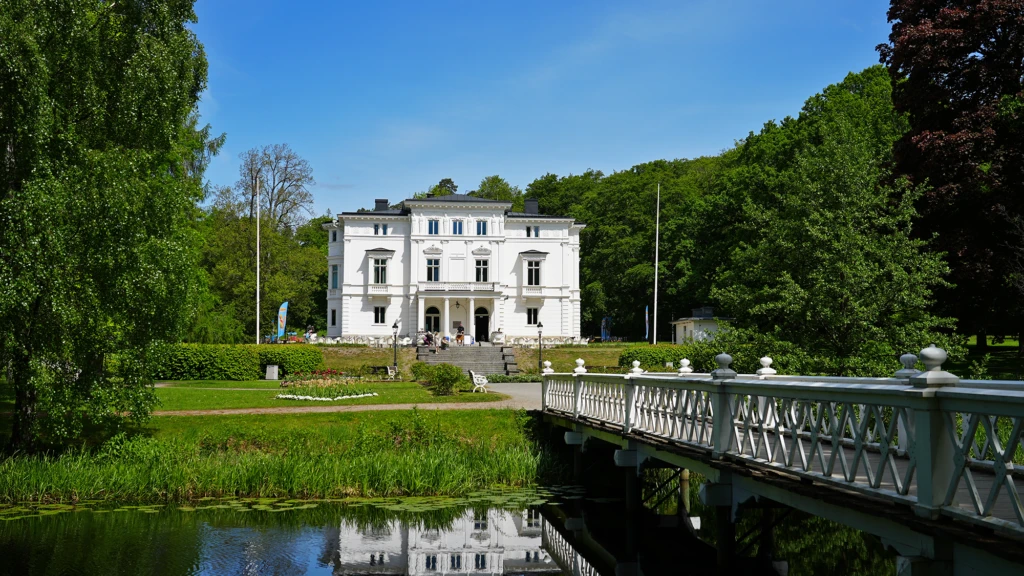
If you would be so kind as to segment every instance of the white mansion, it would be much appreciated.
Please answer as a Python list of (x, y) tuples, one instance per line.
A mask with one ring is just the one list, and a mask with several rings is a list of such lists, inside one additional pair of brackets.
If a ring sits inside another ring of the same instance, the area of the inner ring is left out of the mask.
[(580, 337), (579, 234), (584, 225), (570, 217), (539, 214), (536, 200), (527, 200), (524, 213), (511, 212), (511, 203), (458, 194), (403, 201), (402, 209), (390, 209), (387, 200), (377, 199), (374, 211), (340, 213), (334, 221), (323, 225), (329, 236), (327, 308), (328, 337), (349, 343), (391, 337), (395, 321), (399, 327), (399, 338), (413, 338), (424, 329), (454, 337), (458, 326), (463, 325), (467, 341), (488, 341), (504, 338), (506, 342), (535, 340), (540, 324), (546, 341), (571, 341)]

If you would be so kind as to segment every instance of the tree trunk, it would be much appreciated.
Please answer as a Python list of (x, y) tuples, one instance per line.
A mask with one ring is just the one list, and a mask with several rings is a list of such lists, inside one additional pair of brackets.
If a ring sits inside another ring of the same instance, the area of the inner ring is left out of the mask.
[(988, 348), (987, 335), (987, 331), (979, 330), (976, 336), (976, 345), (975, 350), (979, 353), (983, 353), (987, 352)]
[(30, 363), (27, 355), (19, 354), (12, 363), (13, 381), (15, 393), (15, 403), (13, 427), (7, 450), (12, 453), (16, 451), (31, 452), (34, 448), (34, 421), (36, 417), (36, 404), (38, 396), (36, 391), (30, 386)]

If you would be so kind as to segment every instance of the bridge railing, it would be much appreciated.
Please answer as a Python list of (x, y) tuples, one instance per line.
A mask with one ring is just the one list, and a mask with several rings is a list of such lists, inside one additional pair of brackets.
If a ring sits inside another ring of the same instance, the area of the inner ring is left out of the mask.
[(920, 516), (934, 517), (943, 514), (1024, 535), (1024, 510), (1015, 480), (1024, 481), (1014, 463), (1024, 463), (1024, 381), (966, 381), (940, 369), (947, 354), (934, 346), (920, 352), (926, 371), (914, 370), (919, 357), (905, 354), (901, 359), (905, 367), (892, 378), (794, 377), (774, 374), (767, 363), (756, 375), (738, 375), (729, 368), (731, 356), (718, 355), (719, 368), (711, 373), (645, 374), (637, 365), (626, 375), (588, 374), (581, 359), (573, 374), (546, 373), (542, 387), (543, 409), (621, 429), (624, 434), (654, 437), (706, 453), (711, 458), (741, 461), (911, 505)]

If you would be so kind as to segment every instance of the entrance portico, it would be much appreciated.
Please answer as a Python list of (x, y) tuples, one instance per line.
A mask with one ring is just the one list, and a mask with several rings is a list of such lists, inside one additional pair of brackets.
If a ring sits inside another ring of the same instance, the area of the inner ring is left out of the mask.
[(482, 296), (478, 293), (455, 293), (437, 294), (430, 291), (424, 291), (417, 294), (418, 325), (420, 329), (440, 332), (442, 338), (446, 336), (453, 338), (457, 333), (457, 327), (461, 324), (464, 328), (464, 334), (478, 342), (490, 340), (490, 334), (498, 329), (499, 325), (496, 310), (496, 304), (499, 300), (496, 294)]

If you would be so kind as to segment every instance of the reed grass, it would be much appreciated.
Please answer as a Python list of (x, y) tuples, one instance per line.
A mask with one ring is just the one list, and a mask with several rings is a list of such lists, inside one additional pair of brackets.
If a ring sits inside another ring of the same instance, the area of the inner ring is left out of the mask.
[(529, 436), (530, 417), (507, 410), (496, 416), (506, 426), (500, 434), (485, 435), (494, 426), (482, 426), (477, 434), (472, 425), (447, 425), (442, 414), (427, 414), (417, 411), (394, 412), (390, 418), (367, 419), (350, 426), (314, 427), (294, 435), (287, 426), (277, 435), (272, 428), (253, 429), (249, 435), (239, 428), (201, 430), (191, 434), (117, 436), (96, 451), (76, 450), (59, 455), (16, 456), (0, 461), (0, 501), (74, 501), (92, 499), (127, 501), (188, 501), (207, 496), (330, 498), (353, 496), (462, 495), (483, 488), (529, 486), (558, 469), (549, 453)]

